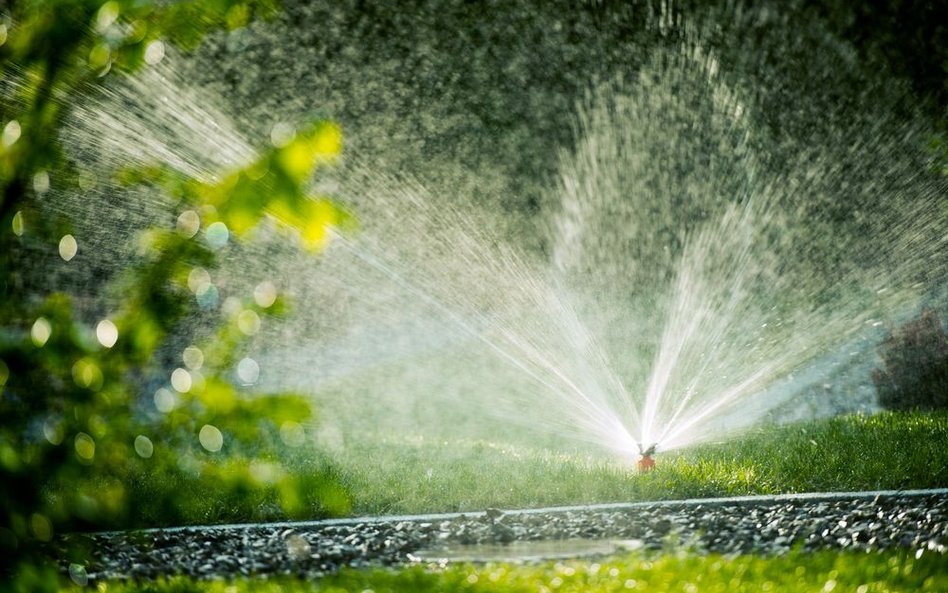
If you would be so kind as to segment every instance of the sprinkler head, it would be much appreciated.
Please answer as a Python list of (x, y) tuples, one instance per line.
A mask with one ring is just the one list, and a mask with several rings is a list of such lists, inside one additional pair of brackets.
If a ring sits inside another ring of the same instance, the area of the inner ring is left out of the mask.
[(654, 443), (646, 449), (642, 443), (639, 444), (640, 457), (638, 461), (638, 469), (639, 473), (645, 473), (655, 468), (655, 461), (652, 456), (655, 454), (657, 447), (657, 443)]

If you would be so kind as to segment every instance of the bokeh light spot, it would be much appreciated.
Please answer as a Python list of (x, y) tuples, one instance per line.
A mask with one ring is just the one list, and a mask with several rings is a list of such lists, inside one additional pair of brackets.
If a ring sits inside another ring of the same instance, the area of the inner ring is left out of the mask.
[(118, 18), (120, 9), (118, 2), (111, 0), (102, 4), (96, 16), (96, 30), (99, 32), (103, 32), (111, 26)]
[(198, 304), (202, 309), (209, 310), (214, 308), (218, 305), (220, 298), (219, 291), (216, 286), (209, 284), (196, 294), (196, 299)]
[(115, 324), (111, 320), (105, 319), (99, 322), (96, 327), (96, 337), (99, 343), (106, 348), (112, 348), (118, 340), (118, 330)]
[(91, 436), (83, 432), (79, 432), (74, 439), (74, 446), (77, 456), (82, 463), (89, 463), (94, 459), (95, 453), (95, 441)]
[(185, 348), (182, 354), (182, 360), (187, 368), (193, 370), (198, 370), (203, 366), (204, 360), (203, 352), (196, 346), (192, 345)]
[(206, 235), (206, 239), (210, 247), (214, 249), (221, 249), (226, 245), (229, 239), (230, 233), (226, 225), (222, 222), (218, 221), (213, 223), (207, 228)]
[(203, 267), (194, 267), (190, 272), (188, 276), (188, 287), (193, 293), (197, 294), (207, 289), (210, 285), (211, 281), (209, 273)]
[(253, 292), (254, 299), (257, 305), (263, 308), (268, 308), (275, 303), (277, 296), (277, 291), (275, 286), (270, 280), (266, 280), (256, 285)]
[(49, 321), (42, 317), (38, 317), (31, 328), (31, 337), (32, 341), (36, 347), (42, 347), (46, 344), (50, 337), (52, 332), (52, 327)]
[(242, 359), (237, 366), (237, 374), (241, 382), (246, 385), (252, 385), (258, 381), (260, 370), (258, 363), (253, 359), (248, 357)]
[(147, 64), (152, 65), (158, 64), (165, 57), (165, 46), (163, 42), (159, 40), (154, 40), (149, 43), (146, 48), (144, 54), (144, 60)]
[(278, 464), (256, 459), (249, 464), (249, 472), (251, 477), (256, 481), (263, 484), (272, 484), (282, 477), (283, 473), (282, 469)]
[(97, 183), (97, 177), (94, 172), (87, 170), (81, 170), (78, 174), (77, 182), (80, 189), (84, 191), (88, 191), (94, 188)]
[(47, 171), (40, 171), (35, 173), (32, 179), (32, 184), (34, 191), (38, 194), (45, 194), (50, 188), (50, 177)]
[(195, 236), (200, 228), (200, 217), (198, 213), (192, 210), (186, 210), (179, 215), (176, 222), (176, 228), (179, 233), (187, 238), (191, 238)]
[(298, 561), (301, 561), (309, 557), (311, 550), (311, 545), (304, 537), (298, 534), (293, 534), (286, 538), (285, 543), (287, 549), (287, 553), (290, 559)]
[(88, 358), (81, 358), (72, 366), (72, 374), (74, 382), (77, 386), (95, 391), (99, 390), (102, 386), (104, 378), (99, 366), (92, 360)]
[(154, 450), (153, 442), (147, 437), (143, 435), (137, 435), (134, 441), (134, 449), (139, 456), (146, 459), (152, 457)]
[(9, 377), (9, 368), (5, 362), (0, 358), (0, 387), (4, 386)]
[(192, 388), (192, 378), (189, 372), (185, 369), (179, 367), (174, 370), (171, 375), (171, 385), (178, 393), (187, 393)]
[(88, 576), (86, 568), (82, 565), (77, 563), (71, 563), (68, 569), (68, 573), (71, 580), (77, 585), (81, 587), (87, 586), (88, 582)]
[(232, 296), (225, 299), (223, 303), (222, 308), (223, 312), (228, 315), (235, 315), (242, 310), (242, 305), (239, 299)]
[(52, 524), (46, 516), (40, 513), (33, 513), (30, 519), (30, 527), (36, 539), (40, 541), (47, 542), (51, 540), (53, 532)]
[(305, 431), (302, 425), (293, 421), (285, 421), (280, 427), (280, 431), (279, 432), (281, 440), (288, 446), (293, 447), (299, 447), (305, 443)]
[(58, 247), (60, 256), (67, 262), (74, 258), (78, 250), (78, 245), (76, 239), (70, 234), (62, 236)]
[(4, 127), (2, 135), (0, 138), (4, 147), (9, 147), (16, 143), (20, 137), (22, 132), (21, 127), (18, 121), (14, 119), (9, 121)]
[(192, 383), (190, 393), (203, 393), (206, 387), (206, 383), (205, 379), (203, 375), (200, 371), (196, 370), (190, 370), (189, 373), (191, 377)]
[(11, 224), (13, 233), (17, 236), (22, 236), (25, 230), (25, 226), (22, 211), (17, 211), (13, 216)]
[(287, 146), (295, 137), (295, 130), (293, 126), (284, 122), (278, 122), (271, 128), (270, 139), (274, 147), (279, 148)]
[(103, 74), (107, 72), (111, 65), (111, 48), (107, 43), (103, 42), (95, 45), (89, 52), (88, 60), (90, 67), (96, 70), (100, 70), (99, 75)]
[(154, 401), (156, 409), (163, 413), (170, 413), (176, 406), (177, 402), (177, 398), (174, 393), (166, 388), (159, 388), (154, 395)]
[(239, 313), (237, 320), (237, 324), (240, 331), (247, 335), (255, 335), (259, 330), (261, 325), (261, 321), (257, 313), (252, 310), (246, 309)]
[(53, 445), (57, 445), (61, 444), (64, 438), (62, 423), (58, 419), (52, 418), (48, 418), (43, 425), (43, 430), (44, 436), (49, 443)]
[(200, 429), (199, 436), (200, 445), (210, 452), (217, 452), (221, 450), (223, 446), (223, 435), (219, 429), (212, 425), (206, 424)]
[(334, 123), (327, 123), (321, 127), (315, 139), (314, 147), (317, 157), (321, 160), (328, 160), (330, 161), (341, 153), (342, 145), (342, 132), (340, 127)]

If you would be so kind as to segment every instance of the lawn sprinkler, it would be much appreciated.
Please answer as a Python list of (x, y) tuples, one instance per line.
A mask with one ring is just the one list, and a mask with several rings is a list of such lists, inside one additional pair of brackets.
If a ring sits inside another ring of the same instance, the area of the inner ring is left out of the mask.
[(654, 455), (657, 448), (657, 443), (654, 443), (646, 449), (641, 443), (637, 446), (639, 447), (640, 457), (638, 461), (638, 469), (639, 473), (645, 473), (654, 469), (655, 463)]

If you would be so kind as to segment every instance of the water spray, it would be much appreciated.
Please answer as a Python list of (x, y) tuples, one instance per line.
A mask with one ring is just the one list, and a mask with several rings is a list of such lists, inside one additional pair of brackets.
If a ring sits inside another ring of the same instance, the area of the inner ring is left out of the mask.
[(644, 443), (639, 443), (638, 447), (639, 449), (640, 457), (638, 461), (638, 469), (639, 473), (645, 473), (654, 469), (655, 465), (655, 461), (654, 456), (656, 452), (658, 444), (654, 443), (645, 449)]

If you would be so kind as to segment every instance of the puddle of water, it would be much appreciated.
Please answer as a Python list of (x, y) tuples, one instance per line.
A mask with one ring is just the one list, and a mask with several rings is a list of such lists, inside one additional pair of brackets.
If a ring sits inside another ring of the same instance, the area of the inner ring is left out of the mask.
[(505, 544), (446, 545), (442, 547), (419, 550), (410, 555), (416, 560), (423, 562), (529, 562), (609, 555), (639, 549), (644, 544), (639, 540), (569, 539), (563, 540), (517, 541)]

